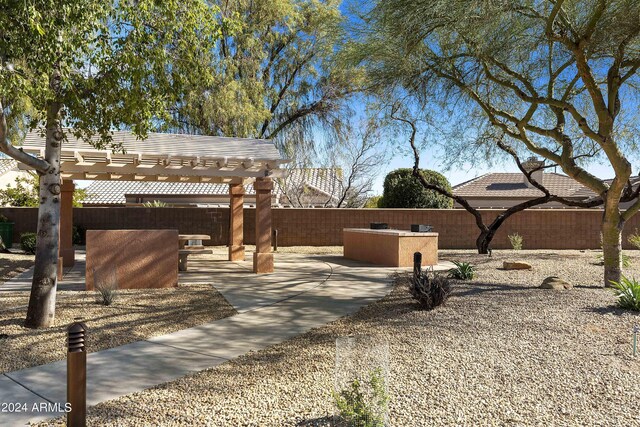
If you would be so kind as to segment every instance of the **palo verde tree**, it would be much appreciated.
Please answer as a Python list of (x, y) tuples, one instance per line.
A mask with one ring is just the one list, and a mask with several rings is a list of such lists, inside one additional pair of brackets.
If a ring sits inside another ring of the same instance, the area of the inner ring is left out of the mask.
[[(517, 153), (534, 154), (556, 164), (569, 176), (596, 193), (604, 203), (602, 226), (605, 271), (604, 284), (619, 280), (621, 275), (621, 232), (626, 221), (640, 209), (640, 200), (636, 200), (627, 210), (620, 210), (621, 199), (632, 192), (630, 181), (638, 120), (638, 92), (640, 61), (640, 2), (633, 0), (545, 0), (481, 1), (459, 0), (435, 1), (407, 0), (379, 0), (372, 6), (365, 17), (366, 47), (369, 51), (383, 52), (384, 60), (370, 64), (376, 70), (385, 69), (416, 95), (446, 104), (468, 117), (466, 129), (473, 125), (473, 117), (478, 117), (505, 135), (504, 143)], [(594, 153), (610, 166), (612, 181), (606, 181), (590, 173), (579, 160), (589, 153)]]
[[(25, 326), (33, 328), (50, 326), (54, 320), (57, 279), (60, 188), (60, 151), (68, 132), (92, 142), (93, 146), (118, 148), (111, 138), (113, 128), (128, 127), (141, 138), (158, 122), (169, 118), (168, 107), (174, 103), (185, 86), (197, 79), (206, 78), (210, 66), (209, 53), (219, 36), (217, 9), (202, 0), (169, 1), (139, 0), (135, 1), (41, 0), (13, 1), (3, 1), (0, 20), (0, 150), (35, 170), (40, 175), (36, 258), (31, 292)], [(10, 126), (23, 122), (27, 111), (29, 127), (39, 129), (46, 138), (44, 158), (36, 158), (21, 151), (9, 137), (17, 133)]]
[[(486, 222), (480, 210), (474, 207), (463, 197), (453, 193), (452, 189), (436, 180), (430, 179), (420, 168), (420, 149), (416, 140), (418, 129), (417, 120), (398, 114), (397, 107), (393, 106), (390, 118), (409, 128), (408, 140), (414, 156), (414, 165), (412, 171), (412, 175), (423, 188), (436, 193), (458, 203), (463, 208), (473, 215), (479, 232), (475, 243), (479, 254), (491, 254), (490, 244), (498, 230), (509, 217), (526, 209), (552, 202), (557, 202), (568, 206), (586, 208), (600, 206), (604, 203), (600, 197), (594, 197), (584, 201), (571, 200), (553, 194), (540, 182), (533, 177), (534, 172), (556, 166), (539, 164), (525, 167), (516, 152), (501, 139), (496, 136), (493, 137), (497, 147), (513, 159), (521, 172), (532, 186), (540, 191), (539, 196), (524, 201), (514, 205), (496, 215), (490, 222)], [(635, 191), (628, 191), (621, 200), (627, 202), (637, 199), (640, 190), (637, 186)]]
[(337, 60), (345, 34), (342, 24), (344, 20), (338, 0), (240, 0), (232, 2), (216, 1), (221, 11), (219, 17), (223, 35), (213, 51), (216, 57), (212, 80), (196, 82), (173, 110), (181, 130), (212, 135), (272, 139), (286, 156), (294, 159), (298, 145), (313, 149), (314, 137), (321, 130), (333, 135), (341, 133), (348, 111), (345, 100), (357, 90), (360, 76), (354, 69), (338, 66)]

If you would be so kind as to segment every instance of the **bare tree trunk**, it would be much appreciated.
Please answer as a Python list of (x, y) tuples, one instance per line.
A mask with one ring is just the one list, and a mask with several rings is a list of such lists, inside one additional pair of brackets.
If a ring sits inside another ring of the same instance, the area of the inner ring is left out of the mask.
[(495, 230), (485, 229), (487, 230), (481, 230), (480, 234), (476, 240), (476, 246), (479, 254), (489, 254), (489, 247), (492, 240), (495, 234)]
[(37, 240), (34, 272), (30, 297), (25, 326), (29, 328), (45, 328), (51, 326), (54, 320), (57, 282), (60, 211), (60, 194), (61, 190), (60, 171), (60, 155), (63, 136), (60, 120), (61, 104), (53, 101), (47, 108), (47, 119), (45, 159), (51, 166), (48, 173), (40, 176), (39, 192), (40, 200), (38, 215)]
[(603, 217), (602, 228), (602, 241), (604, 264), (604, 286), (612, 286), (611, 282), (619, 282), (621, 278), (622, 244), (621, 236), (624, 223), (621, 216), (616, 202), (614, 206), (606, 206)]

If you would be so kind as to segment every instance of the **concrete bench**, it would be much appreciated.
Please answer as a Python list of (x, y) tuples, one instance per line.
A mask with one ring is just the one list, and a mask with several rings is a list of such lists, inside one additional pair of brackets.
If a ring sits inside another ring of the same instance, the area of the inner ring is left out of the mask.
[(188, 264), (187, 260), (189, 255), (208, 254), (212, 254), (213, 252), (212, 250), (198, 249), (180, 249), (178, 252), (179, 256), (178, 269), (180, 271), (187, 271)]
[[(208, 241), (212, 239), (209, 235), (199, 234), (179, 234), (179, 250), (186, 249), (199, 249), (201, 250), (205, 248), (202, 244), (203, 239), (204, 240)], [(189, 241), (194, 241), (192, 246), (187, 244), (191, 242)]]

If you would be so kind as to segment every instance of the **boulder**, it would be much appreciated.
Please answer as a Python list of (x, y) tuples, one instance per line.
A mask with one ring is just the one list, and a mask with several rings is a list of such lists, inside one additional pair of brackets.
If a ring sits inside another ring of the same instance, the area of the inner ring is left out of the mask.
[(529, 264), (525, 262), (519, 261), (504, 261), (503, 264), (503, 269), (508, 270), (527, 270), (532, 268), (533, 267)]
[(572, 284), (556, 276), (551, 276), (544, 279), (542, 283), (539, 287), (542, 289), (548, 289), (561, 290), (570, 289), (574, 288)]

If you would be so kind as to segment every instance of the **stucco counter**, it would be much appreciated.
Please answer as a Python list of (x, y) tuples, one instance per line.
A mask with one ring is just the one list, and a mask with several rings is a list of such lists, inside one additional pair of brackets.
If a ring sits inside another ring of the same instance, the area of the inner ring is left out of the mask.
[(379, 265), (401, 267), (413, 267), (413, 253), (422, 252), (422, 265), (434, 265), (438, 263), (438, 232), (412, 232), (408, 230), (352, 228), (344, 228), (343, 232), (344, 258), (368, 262)]

